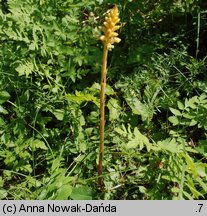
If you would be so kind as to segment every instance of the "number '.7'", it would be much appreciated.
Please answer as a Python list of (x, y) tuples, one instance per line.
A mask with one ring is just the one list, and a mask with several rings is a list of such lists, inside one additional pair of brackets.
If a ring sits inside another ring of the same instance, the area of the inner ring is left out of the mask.
[(201, 212), (201, 210), (203, 206), (203, 204), (198, 204), (199, 207), (200, 205), (198, 212)]

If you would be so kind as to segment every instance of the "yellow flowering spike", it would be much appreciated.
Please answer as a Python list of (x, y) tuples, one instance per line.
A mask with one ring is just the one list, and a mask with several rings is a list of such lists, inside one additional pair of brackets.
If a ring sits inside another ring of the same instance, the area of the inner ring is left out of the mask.
[(105, 19), (105, 20), (101, 29), (104, 33), (104, 35), (100, 36), (100, 40), (101, 40), (108, 50), (110, 50), (115, 47), (112, 45), (115, 43), (118, 43), (122, 40), (118, 37), (118, 33), (116, 32), (120, 27), (119, 25), (115, 25), (120, 21), (119, 16), (119, 12), (117, 6), (113, 6), (115, 7), (113, 8), (106, 14)]

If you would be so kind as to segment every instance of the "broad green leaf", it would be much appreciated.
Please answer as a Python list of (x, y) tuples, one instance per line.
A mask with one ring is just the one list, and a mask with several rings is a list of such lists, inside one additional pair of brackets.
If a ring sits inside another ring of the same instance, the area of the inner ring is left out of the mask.
[(5, 109), (0, 105), (0, 113), (4, 114), (8, 114), (8, 111)]
[(113, 89), (110, 85), (106, 84), (105, 94), (108, 95), (114, 95), (115, 93)]
[(29, 164), (25, 165), (19, 167), (20, 170), (25, 172), (25, 171), (29, 173), (32, 173), (33, 170), (31, 165)]
[(189, 119), (193, 119), (194, 117), (192, 113), (186, 112), (188, 113), (184, 113), (183, 116), (185, 118)]
[(189, 125), (189, 126), (193, 126), (197, 124), (198, 122), (196, 120), (192, 119)]
[(178, 143), (176, 139), (174, 138), (167, 138), (167, 139), (160, 141), (156, 144), (158, 144), (158, 147), (160, 151), (165, 151), (163, 152), (167, 151), (170, 152), (174, 154), (179, 154), (177, 153), (181, 154), (183, 151), (183, 145)]
[(199, 144), (195, 149), (201, 154), (206, 157), (207, 157), (207, 140), (200, 140)]
[[(110, 85), (106, 84), (105, 93), (107, 95), (114, 95), (115, 93), (113, 89)], [(100, 92), (100, 90), (101, 88), (99, 83), (94, 83), (89, 89), (89, 90), (94, 91), (95, 89), (96, 92)]]
[(141, 186), (138, 187), (140, 192), (144, 194), (146, 194), (147, 189), (145, 188), (147, 187)]
[(173, 108), (169, 108), (172, 113), (176, 116), (182, 116), (181, 112), (178, 110)]
[(53, 113), (58, 120), (62, 121), (64, 117), (64, 110), (60, 109), (57, 109), (53, 111)]
[(57, 159), (53, 160), (52, 167), (51, 166), (51, 171), (52, 173), (58, 168), (61, 166), (61, 159), (59, 158), (55, 158)]
[(86, 94), (82, 92), (77, 91), (76, 90), (75, 95), (69, 94), (67, 96), (67, 100), (76, 102), (76, 103), (80, 104), (84, 102), (92, 102), (98, 106), (99, 108), (99, 99), (91, 94)]
[(72, 192), (72, 186), (68, 184), (66, 185), (61, 186), (61, 188), (57, 190), (57, 197), (54, 199), (59, 200), (67, 200), (71, 194)]
[(204, 93), (199, 96), (199, 100), (203, 102), (201, 103), (207, 103), (206, 97), (207, 99), (207, 94)]
[(92, 197), (91, 188), (84, 186), (76, 188), (73, 189), (71, 194), (70, 197), (74, 200), (92, 200)]
[(35, 139), (33, 142), (33, 147), (36, 149), (40, 149), (47, 150), (48, 149), (44, 142), (38, 139)]
[(0, 117), (0, 126), (5, 124), (4, 120)]
[(117, 120), (118, 120), (119, 117), (121, 113), (121, 108), (119, 104), (118, 100), (114, 99), (115, 98), (110, 98), (108, 102), (107, 106), (109, 110), (109, 119), (110, 121)]
[(82, 141), (81, 139), (79, 143), (78, 144), (79, 150), (84, 153), (86, 152), (87, 148), (86, 142), (82, 139)]
[(175, 116), (171, 116), (168, 118), (171, 123), (175, 126), (179, 124), (179, 121), (177, 117)]
[(184, 110), (185, 107), (184, 106), (182, 102), (178, 101), (177, 102), (178, 107), (180, 110)]
[(194, 163), (196, 171), (197, 171), (199, 176), (202, 177), (207, 177), (207, 164), (206, 163), (202, 163), (201, 162), (197, 163)]
[(197, 96), (195, 96), (193, 97), (188, 100), (186, 98), (185, 102), (185, 106), (189, 106), (190, 108), (195, 109), (197, 108), (197, 105), (194, 103), (198, 103), (199, 101)]
[(46, 189), (42, 189), (42, 190), (38, 196), (37, 199), (40, 200), (46, 199), (48, 191)]
[(26, 62), (25, 64), (21, 64), (16, 68), (16, 72), (17, 71), (19, 76), (21, 76), (25, 75), (27, 77), (31, 74), (33, 73), (34, 69), (34, 65), (30, 62)]
[(57, 93), (60, 87), (57, 85), (55, 85), (52, 89), (53, 94), (54, 93)]
[(131, 149), (129, 148), (135, 148), (139, 145), (139, 141), (136, 140), (136, 139), (132, 139), (134, 140), (130, 140), (126, 145), (126, 149), (127, 148)]
[(85, 125), (85, 120), (82, 114), (80, 117), (80, 125), (83, 126)]
[(124, 132), (121, 128), (115, 128), (114, 131), (115, 131), (119, 134), (121, 135), (125, 134), (125, 130)]
[(74, 57), (73, 61), (74, 61), (76, 64), (77, 62), (80, 67), (83, 63), (83, 58), (84, 60), (83, 56), (79, 55), (79, 56)]
[(92, 128), (87, 128), (85, 129), (85, 133), (86, 133), (88, 137), (90, 137), (94, 129), (95, 128), (90, 127)]
[[(24, 151), (20, 149), (20, 152), (18, 154), (20, 158), (30, 158), (31, 157), (30, 153), (26, 150)], [(16, 147), (15, 150), (17, 149)]]
[(27, 176), (26, 179), (27, 183), (29, 188), (34, 187), (40, 187), (41, 186), (41, 182), (36, 179), (36, 178), (31, 176)]
[(99, 4), (102, 4), (103, 2), (103, 0), (97, 0)]
[(88, 89), (91, 91), (95, 91), (100, 92), (100, 84), (96, 82)]
[(138, 98), (130, 96), (131, 95), (125, 95), (124, 97), (127, 103), (130, 107), (131, 108), (133, 113), (139, 115), (141, 115), (143, 121), (146, 120), (150, 120), (152, 117), (152, 113), (148, 106), (140, 102), (140, 100)]
[(136, 126), (134, 129), (134, 133), (135, 137), (138, 142), (138, 143), (140, 146), (140, 151), (145, 145), (146, 147), (148, 152), (150, 151), (151, 147), (150, 147), (151, 145), (147, 137), (141, 133), (140, 132)]
[(95, 123), (96, 125), (99, 119), (99, 110), (95, 111), (97, 112), (93, 111), (91, 112), (89, 116), (87, 116), (87, 118), (90, 123)]
[(5, 102), (10, 98), (10, 94), (6, 91), (0, 91), (0, 104), (1, 104)]
[(171, 192), (175, 193), (179, 193), (180, 191), (181, 190), (177, 187), (172, 187), (171, 190)]
[(2, 200), (7, 197), (8, 194), (6, 190), (2, 189), (0, 191), (0, 200)]

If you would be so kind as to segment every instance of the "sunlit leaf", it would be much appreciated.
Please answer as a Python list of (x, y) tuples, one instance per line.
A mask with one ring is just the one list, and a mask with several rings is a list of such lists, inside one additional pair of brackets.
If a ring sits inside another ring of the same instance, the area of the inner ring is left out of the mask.
[(172, 113), (176, 116), (182, 116), (181, 112), (178, 110), (173, 108), (169, 108)]
[(168, 118), (171, 123), (175, 126), (179, 124), (179, 121), (177, 117), (175, 116), (171, 116)]
[(5, 189), (1, 189), (0, 192), (0, 199), (2, 200), (7, 197), (8, 193)]
[(129, 95), (125, 95), (124, 97), (127, 103), (130, 107), (131, 108), (133, 113), (138, 115), (142, 115), (141, 116), (143, 120), (148, 120), (146, 119), (150, 120), (152, 117), (152, 113), (150, 109), (149, 109), (147, 105), (146, 105), (141, 102), (140, 101), (137, 97), (133, 97)]
[(34, 139), (36, 140), (32, 141), (33, 147), (36, 149), (40, 149), (47, 150), (48, 149), (44, 142), (38, 139)]
[(70, 196), (73, 200), (92, 200), (92, 195), (91, 188), (84, 186), (76, 188), (75, 189), (74, 187)]
[(66, 185), (61, 186), (61, 188), (57, 190), (57, 197), (54, 199), (59, 200), (67, 200), (71, 194), (72, 192), (72, 186), (68, 184)]
[(0, 105), (0, 113), (4, 114), (8, 114), (8, 111), (5, 109)]
[(61, 109), (57, 109), (53, 111), (53, 113), (57, 119), (61, 121), (62, 119), (63, 121), (64, 115), (64, 110)]
[(6, 91), (0, 91), (0, 104), (4, 103), (6, 101), (10, 98), (10, 94)]
[(121, 113), (121, 108), (119, 104), (118, 100), (114, 99), (115, 98), (110, 98), (108, 102), (107, 106), (109, 110), (109, 119), (110, 121), (117, 120), (118, 120), (119, 117)]
[(180, 110), (184, 110), (185, 107), (184, 106), (182, 102), (178, 101), (177, 102), (178, 107)]

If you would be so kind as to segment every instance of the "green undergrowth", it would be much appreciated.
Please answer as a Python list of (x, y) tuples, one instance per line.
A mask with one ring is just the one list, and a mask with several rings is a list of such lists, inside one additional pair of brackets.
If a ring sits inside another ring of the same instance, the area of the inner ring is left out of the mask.
[[(0, 122), (0, 199), (49, 199), (53, 200), (72, 199), (135, 199), (148, 200), (207, 199), (207, 91), (205, 31), (206, 9), (202, 1), (195, 0), (181, 1), (161, 0), (159, 4), (151, 0), (145, 1), (77, 1), (73, 0), (61, 1), (8, 0), (0, 3), (0, 23), (1, 27), (0, 38)], [(108, 76), (106, 91), (106, 112), (104, 169), (103, 176), (105, 188), (101, 191), (97, 188), (97, 168), (99, 140), (99, 86), (102, 52), (101, 44), (97, 39), (100, 32), (98, 27), (103, 20), (103, 15), (113, 3), (118, 5), (122, 22), (119, 34), (122, 40), (109, 55)]]

